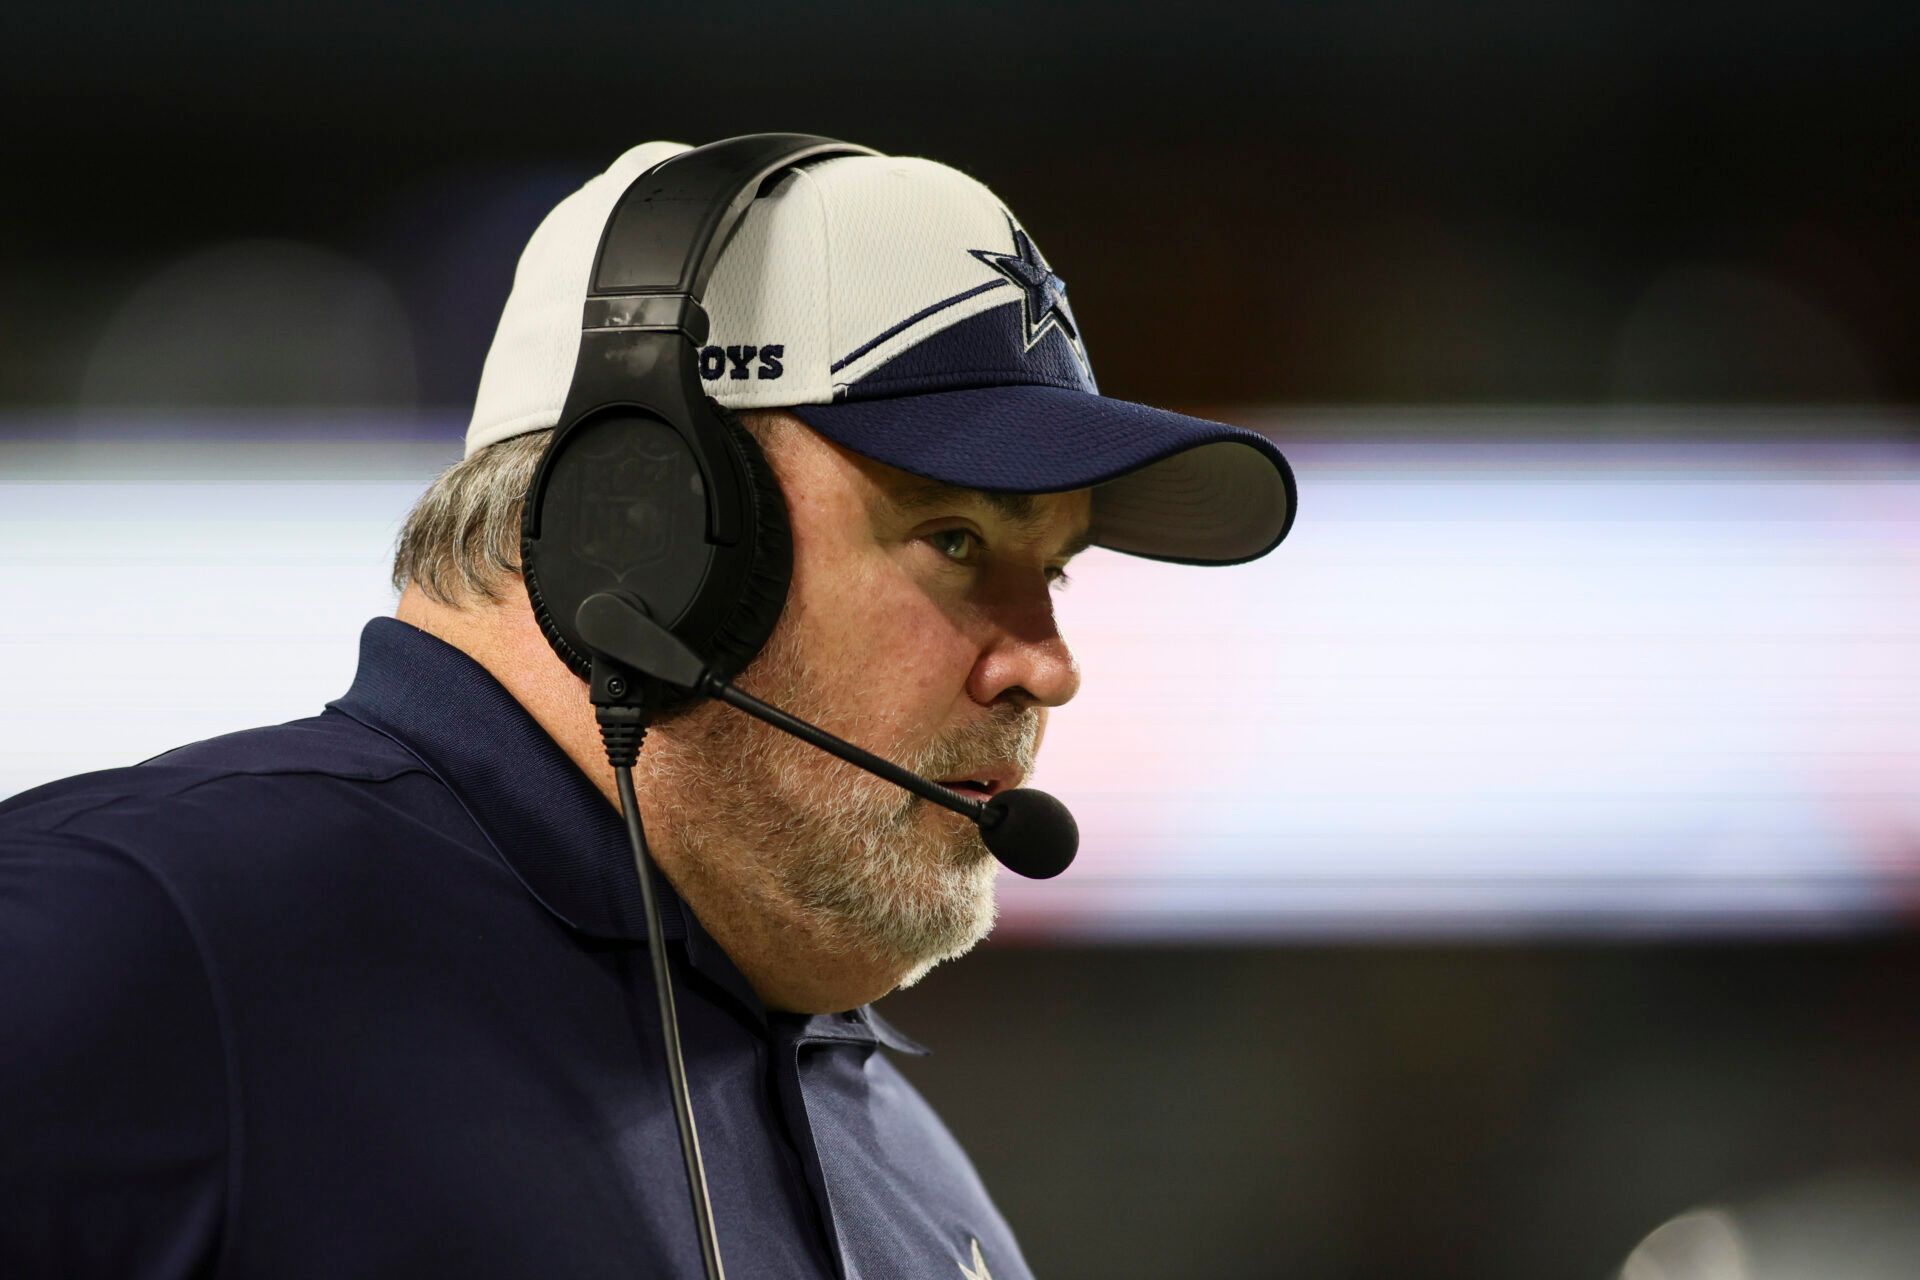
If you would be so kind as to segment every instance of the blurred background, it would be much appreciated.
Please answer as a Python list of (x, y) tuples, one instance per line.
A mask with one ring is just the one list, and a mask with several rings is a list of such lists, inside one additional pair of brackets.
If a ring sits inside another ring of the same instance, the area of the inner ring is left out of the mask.
[(1082, 857), (1058, 882), (1008, 884), (995, 940), (882, 1006), (936, 1053), (903, 1063), (972, 1152), (1039, 1274), (1054, 1277), (1882, 1277), (1920, 1272), (1920, 360), (1920, 19), (1910, 4), (1325, 4), (664, 6), (607, 2), (541, 5), (16, 7), (0, 15), (9, 142), (0, 226), (0, 796), (229, 730), (307, 715), (346, 689), (363, 620), (392, 610), (386, 559), (401, 517), (429, 477), (453, 460), (519, 248), (548, 207), (639, 140), (814, 131), (962, 167), (1006, 199), (1067, 283), (1104, 391), (1267, 431), (1294, 461), (1302, 510), (1287, 543), (1259, 564), (1204, 573), (1089, 552), (1059, 607), (1086, 674), (1081, 698), (1054, 716), (1038, 780), (1076, 809)]

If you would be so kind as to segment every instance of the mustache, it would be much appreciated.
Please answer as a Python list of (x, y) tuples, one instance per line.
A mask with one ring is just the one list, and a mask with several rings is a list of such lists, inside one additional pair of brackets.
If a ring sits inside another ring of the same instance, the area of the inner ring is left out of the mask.
[(905, 766), (931, 780), (951, 776), (983, 761), (1011, 760), (1016, 762), (1024, 775), (1030, 775), (1034, 769), (1042, 720), (1039, 710), (1029, 709), (1005, 709), (948, 736), (917, 755)]

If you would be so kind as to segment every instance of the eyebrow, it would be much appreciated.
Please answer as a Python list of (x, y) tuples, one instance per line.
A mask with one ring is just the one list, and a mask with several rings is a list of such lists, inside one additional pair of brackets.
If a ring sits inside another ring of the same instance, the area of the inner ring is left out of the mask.
[[(1043, 521), (1038, 496), (1034, 494), (961, 487), (926, 478), (916, 478), (897, 493), (888, 493), (889, 500), (902, 514), (913, 514), (941, 508), (985, 505), (1004, 519), (1027, 531), (1035, 528)], [(1073, 535), (1061, 549), (1062, 559), (1069, 559), (1092, 546), (1091, 526)]]

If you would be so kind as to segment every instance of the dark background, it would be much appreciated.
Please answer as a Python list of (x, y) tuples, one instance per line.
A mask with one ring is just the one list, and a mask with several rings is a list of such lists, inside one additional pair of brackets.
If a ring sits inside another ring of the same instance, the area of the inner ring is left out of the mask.
[[(1920, 279), (1920, 20), (1912, 3), (1095, 5), (643, 5), (10, 7), (0, 19), (0, 102), (9, 123), (0, 214), (0, 423), (115, 407), (358, 405), (464, 413), (523, 240), (550, 205), (634, 143), (775, 129), (819, 132), (955, 164), (1006, 199), (1066, 280), (1107, 394), (1283, 423), (1289, 406), (1678, 405), (1661, 430), (1698, 430), (1727, 405), (1911, 405)], [(937, 1051), (904, 1067), (950, 1119), (1044, 1276), (1602, 1277), (1672, 1214), (1852, 1170), (1910, 1190), (1920, 1176), (1920, 956), (1909, 935), (1792, 943), (1758, 938), (1720, 944), (989, 948), (887, 1002), (887, 1013)], [(223, 278), (214, 312), (129, 298), (226, 245), (301, 245), (385, 282), (413, 348), (406, 367), (346, 356), (327, 274)]]
[(766, 128), (818, 132), (951, 163), (983, 180), (1016, 210), (1067, 281), (1107, 394), (1187, 405), (1444, 402), (1912, 402), (1920, 390), (1916, 337), (1920, 12), (1911, 3), (1344, 3), (663, 5), (610, 0), (594, 4), (413, 4), (401, 10), (328, 4), (10, 7), (0, 19), (9, 198), (0, 204), (0, 404), (62, 405), (75, 397), (93, 339), (128, 289), (170, 260), (224, 240), (285, 237), (344, 252), (388, 277), (415, 325), (419, 370), (413, 390), (315, 385), (287, 358), (259, 379), (225, 376), (95, 388), (110, 401), (345, 396), (468, 405), (520, 244), (547, 207), (630, 145), (654, 137), (696, 143)]
[(1755, 1271), (1646, 1272), (1633, 1280), (1875, 1280), (1912, 1275), (1920, 1254), (1888, 1249), (1886, 1222), (1862, 1210), (1858, 1191), (1815, 1208), (1808, 1184), (1843, 1174), (1878, 1188), (1920, 1235), (1920, 1034), (1920, 945), (1890, 939), (1878, 944), (1270, 948), (992, 949), (936, 971), (882, 1008), (934, 1053), (900, 1061), (964, 1141), (1040, 1276), (1493, 1277), (1533, 1280), (1610, 1276), (1641, 1238), (1681, 1211), (1703, 1205), (1742, 1207), (1784, 1195), (1805, 1220), (1785, 1237), (1859, 1223), (1858, 1237), (1899, 1258), (1894, 1270), (1854, 1271), (1827, 1249), (1828, 1268), (1777, 1271), (1786, 1242), (1755, 1233)]

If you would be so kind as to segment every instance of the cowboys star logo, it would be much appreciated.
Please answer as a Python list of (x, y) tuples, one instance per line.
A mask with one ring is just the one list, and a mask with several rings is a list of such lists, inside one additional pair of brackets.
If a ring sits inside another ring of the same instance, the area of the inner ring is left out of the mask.
[(964, 1262), (957, 1264), (965, 1280), (993, 1280), (982, 1256), (981, 1248), (977, 1238), (970, 1238), (972, 1268)]
[(1021, 290), (1025, 348), (1030, 350), (1050, 328), (1060, 330), (1084, 367), (1086, 360), (1063, 280), (1052, 271), (1024, 230), (1008, 218), (1014, 244), (1013, 254), (975, 249), (967, 251), (978, 260), (998, 272)]

